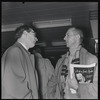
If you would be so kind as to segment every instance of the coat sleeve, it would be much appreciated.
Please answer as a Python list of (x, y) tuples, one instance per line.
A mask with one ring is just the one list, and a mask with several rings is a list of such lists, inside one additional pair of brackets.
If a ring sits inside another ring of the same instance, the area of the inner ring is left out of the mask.
[(25, 80), (26, 77), (25, 74), (23, 67), (23, 63), (21, 57), (22, 59), (21, 54), (17, 48), (12, 49), (9, 53), (7, 53), (5, 64), (5, 68), (3, 76), (3, 87), (5, 92), (4, 93), (4, 98), (15, 99), (15, 98), (17, 99), (21, 99), (27, 97), (25, 96), (29, 96), (30, 98), (30, 95), (31, 97), (30, 92), (27, 87), (28, 86), (28, 82), (26, 81)]
[(93, 62), (97, 63), (96, 64), (94, 71), (93, 83), (89, 84), (88, 89), (88, 90), (91, 95), (89, 95), (95, 99), (99, 98), (98, 97), (98, 59), (94, 56)]

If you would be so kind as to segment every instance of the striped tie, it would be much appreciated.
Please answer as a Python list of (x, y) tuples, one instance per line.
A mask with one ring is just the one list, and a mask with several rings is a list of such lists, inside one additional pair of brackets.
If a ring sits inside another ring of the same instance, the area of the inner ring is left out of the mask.
[(62, 75), (66, 78), (68, 74), (68, 69), (66, 65), (63, 65), (62, 68), (61, 75)]
[(79, 58), (75, 58), (77, 59), (72, 60), (72, 64), (80, 64), (80, 62)]

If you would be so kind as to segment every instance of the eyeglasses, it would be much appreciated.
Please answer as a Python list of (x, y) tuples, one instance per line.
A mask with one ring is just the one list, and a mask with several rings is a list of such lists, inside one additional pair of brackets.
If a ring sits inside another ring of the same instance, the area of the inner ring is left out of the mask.
[(28, 33), (36, 37), (36, 32), (29, 31), (31, 32)]
[(75, 35), (71, 35), (67, 34), (65, 35), (69, 37), (69, 36), (73, 36)]

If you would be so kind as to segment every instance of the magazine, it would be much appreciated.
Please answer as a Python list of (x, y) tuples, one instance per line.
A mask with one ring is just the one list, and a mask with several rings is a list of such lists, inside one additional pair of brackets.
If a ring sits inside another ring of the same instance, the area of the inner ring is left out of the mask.
[[(73, 74), (74, 73), (75, 73), (75, 77), (78, 83), (92, 83), (93, 81), (94, 72), (94, 68), (96, 65), (96, 63), (92, 63), (94, 64), (86, 65), (74, 64), (70, 64), (70, 76), (72, 80)], [(76, 90), (75, 90), (71, 88), (70, 89), (70, 90), (72, 94), (76, 93)]]
[(73, 72), (75, 73), (75, 77), (79, 84), (80, 83), (92, 83), (93, 82), (94, 70), (94, 69), (96, 65), (96, 63), (92, 63), (94, 64), (86, 65), (74, 64), (70, 64), (70, 76), (72, 80), (72, 78), (73, 74), (72, 76)]

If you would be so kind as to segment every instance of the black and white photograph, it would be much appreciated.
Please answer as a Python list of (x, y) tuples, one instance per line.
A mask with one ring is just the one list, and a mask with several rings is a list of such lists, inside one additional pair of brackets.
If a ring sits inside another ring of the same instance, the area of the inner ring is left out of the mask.
[[(98, 99), (98, 2), (59, 2), (54, 2), (1, 2), (1, 99)], [(73, 69), (72, 71), (71, 66), (74, 66)]]

